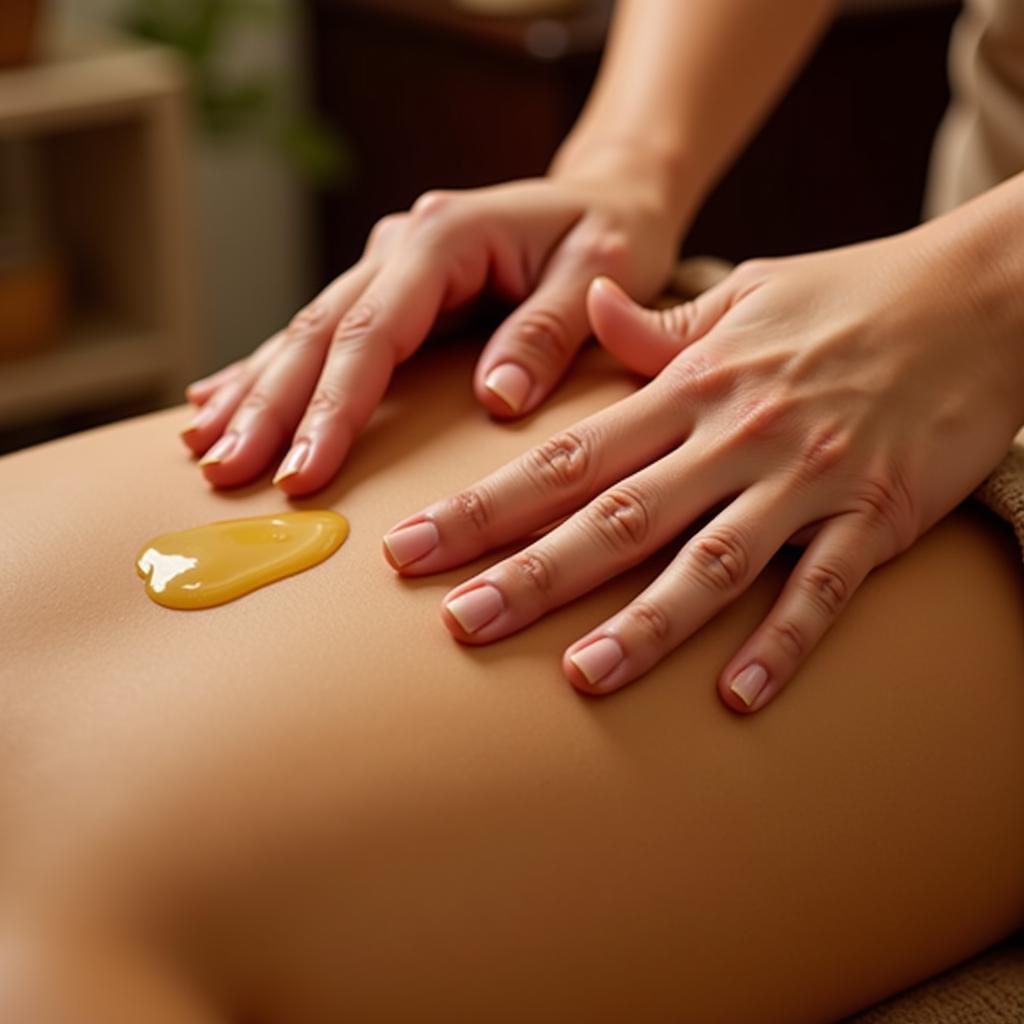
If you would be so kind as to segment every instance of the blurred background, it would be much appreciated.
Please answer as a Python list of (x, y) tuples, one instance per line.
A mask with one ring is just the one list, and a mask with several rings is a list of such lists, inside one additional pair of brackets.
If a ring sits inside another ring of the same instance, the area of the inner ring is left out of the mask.
[[(612, 0), (1, 0), (0, 5), (0, 453), (179, 401), (185, 382), (243, 355), (282, 325), (316, 290), (356, 259), (373, 222), (433, 187), (469, 187), (542, 172), (582, 106), (600, 58)], [(918, 221), (931, 140), (948, 99), (945, 48), (960, 3), (949, 0), (846, 0), (841, 15), (780, 107), (706, 203), (685, 244), (685, 251), (739, 259), (829, 246), (900, 230)]]

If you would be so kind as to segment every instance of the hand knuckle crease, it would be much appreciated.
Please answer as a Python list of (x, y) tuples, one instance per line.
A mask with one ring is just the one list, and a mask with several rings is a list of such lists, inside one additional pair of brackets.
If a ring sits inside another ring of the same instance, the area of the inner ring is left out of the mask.
[(363, 300), (347, 312), (338, 324), (332, 340), (333, 344), (343, 344), (364, 336), (374, 324), (377, 318), (378, 312), (376, 304), (370, 301)]
[(801, 628), (789, 619), (773, 623), (771, 629), (776, 640), (790, 659), (796, 661), (803, 657), (807, 647), (806, 641)]
[(650, 499), (632, 488), (621, 486), (598, 496), (589, 507), (589, 518), (599, 537), (614, 550), (642, 545), (650, 532), (651, 522)]
[(533, 590), (540, 594), (546, 595), (550, 593), (553, 587), (555, 578), (555, 565), (553, 560), (545, 553), (538, 551), (523, 551), (512, 557), (510, 561), (517, 571), (520, 578)]
[(746, 580), (749, 564), (746, 542), (733, 527), (719, 527), (712, 531), (697, 536), (690, 543), (690, 558), (692, 570), (701, 582), (717, 591), (729, 591), (738, 587)]
[(328, 418), (338, 415), (342, 410), (344, 405), (341, 395), (330, 387), (322, 384), (314, 394), (308, 405), (308, 412), (319, 418)]
[(325, 327), (329, 313), (326, 304), (318, 299), (304, 307), (294, 314), (284, 332), (284, 341), (290, 344), (301, 344), (307, 342)]
[(449, 503), (450, 511), (465, 525), (469, 526), (478, 533), (486, 532), (490, 522), (490, 514), (487, 502), (479, 490), (467, 490), (461, 492), (451, 499)]
[(819, 564), (808, 571), (805, 580), (805, 588), (810, 598), (820, 610), (830, 617), (836, 617), (845, 604), (849, 594), (849, 587), (845, 573), (836, 567), (824, 564)]
[(589, 479), (591, 459), (589, 444), (582, 435), (572, 431), (566, 431), (552, 438), (533, 449), (527, 457), (530, 478), (539, 484), (542, 492), (567, 488), (577, 489)]
[(629, 615), (639, 628), (658, 644), (662, 644), (667, 641), (671, 633), (671, 623), (669, 617), (659, 605), (645, 600), (637, 600), (629, 608)]
[(575, 347), (569, 335), (567, 324), (561, 314), (549, 309), (532, 309), (523, 314), (516, 327), (516, 336), (520, 344), (530, 356), (544, 365), (558, 369), (572, 353)]

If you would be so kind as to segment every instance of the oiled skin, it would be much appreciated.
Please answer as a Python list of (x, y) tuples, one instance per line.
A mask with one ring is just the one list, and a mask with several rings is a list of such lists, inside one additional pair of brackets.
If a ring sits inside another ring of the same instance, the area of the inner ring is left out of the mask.
[(299, 507), (333, 507), (351, 519), (351, 539), (324, 565), (215, 610), (173, 613), (146, 600), (132, 560), (146, 538), (176, 528), (286, 507), (266, 481), (234, 494), (209, 491), (176, 440), (184, 409), (130, 422), (0, 460), (3, 571), (0, 575), (0, 1003), (51, 1023), (228, 1021), (291, 1024), (460, 1021), (805, 1022), (835, 1019), (955, 962), (1024, 923), (1024, 580), (1009, 530), (975, 505), (961, 507), (896, 561), (873, 574), (785, 694), (755, 717), (731, 714), (715, 695), (715, 674), (770, 605), (796, 555), (784, 550), (750, 592), (641, 682), (605, 700), (581, 697), (560, 674), (562, 648), (638, 590), (662, 558), (491, 648), (460, 648), (438, 622), (438, 598), (474, 567), (410, 583), (397, 580), (379, 553), (384, 529), (636, 386), (593, 350), (550, 405), (523, 425), (492, 424), (471, 397), (472, 346), (438, 346), (407, 369), (335, 484)]

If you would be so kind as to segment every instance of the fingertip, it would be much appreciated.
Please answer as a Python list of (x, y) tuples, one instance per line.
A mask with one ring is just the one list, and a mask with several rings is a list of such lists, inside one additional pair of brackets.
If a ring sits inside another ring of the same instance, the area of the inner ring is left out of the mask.
[(623, 648), (618, 640), (610, 636), (600, 636), (568, 648), (563, 657), (563, 671), (576, 690), (592, 695), (606, 694), (618, 689), (628, 681), (629, 669)]
[(764, 707), (772, 698), (779, 688), (776, 682), (771, 679), (767, 670), (761, 663), (754, 661), (729, 676), (720, 683), (719, 692), (723, 701), (729, 709), (742, 714), (752, 714)]
[(269, 456), (273, 449), (273, 442), (265, 432), (246, 433), (230, 430), (213, 445), (199, 461), (198, 465), (207, 481), (216, 488), (230, 488), (249, 483), (266, 469)]
[(336, 475), (349, 451), (350, 443), (325, 443), (322, 438), (297, 439), (283, 460), (273, 478), (273, 484), (285, 495), (292, 498), (303, 497), (323, 489)]
[(200, 456), (208, 445), (204, 445), (203, 441), (197, 428), (193, 425), (188, 425), (178, 433), (182, 442), (189, 450), (193, 455)]
[(478, 396), (487, 409), (495, 415), (504, 418), (513, 418), (524, 414), (531, 407), (535, 389), (535, 382), (531, 373), (520, 364), (513, 361), (505, 361), (492, 368), (486, 375), (478, 392)]

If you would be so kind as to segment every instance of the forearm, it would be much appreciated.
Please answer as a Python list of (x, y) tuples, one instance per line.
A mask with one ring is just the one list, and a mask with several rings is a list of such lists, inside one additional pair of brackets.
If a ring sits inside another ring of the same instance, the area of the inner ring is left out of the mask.
[(770, 107), (801, 63), (830, 13), (834, 0), (786, 0), (776, 3), (763, 0), (620, 0), (602, 67), (586, 108), (556, 157), (552, 171), (560, 174), (578, 168), (627, 167), (631, 172), (650, 177), (670, 213), (683, 225), (692, 215), (703, 196)]
[(971, 343), (992, 351), (999, 362), (1006, 386), (1005, 397), (1020, 424), (1024, 426), (1024, 242), (1024, 172), (941, 217), (917, 227), (909, 234), (917, 239), (927, 272), (935, 276), (935, 286), (947, 294), (961, 296), (977, 326)]

